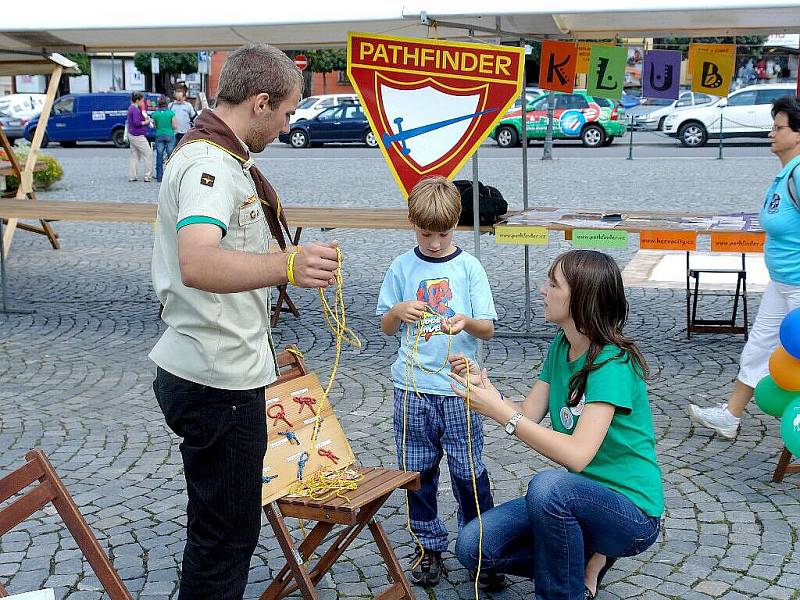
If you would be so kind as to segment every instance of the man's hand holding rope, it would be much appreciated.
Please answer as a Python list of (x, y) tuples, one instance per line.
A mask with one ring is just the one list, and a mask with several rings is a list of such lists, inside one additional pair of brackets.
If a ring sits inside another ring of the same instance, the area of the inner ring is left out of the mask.
[(338, 242), (334, 241), (329, 243), (315, 242), (298, 247), (295, 252), (290, 252), (287, 256), (287, 276), (290, 272), (289, 282), (299, 287), (310, 288), (326, 288), (336, 282), (336, 271), (339, 267), (337, 251)]

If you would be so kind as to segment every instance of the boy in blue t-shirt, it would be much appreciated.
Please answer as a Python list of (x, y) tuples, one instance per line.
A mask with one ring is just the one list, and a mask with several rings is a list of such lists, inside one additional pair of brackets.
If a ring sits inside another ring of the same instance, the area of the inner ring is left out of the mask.
[[(424, 555), (419, 548), (411, 564), (411, 582), (427, 587), (438, 583), (443, 567), (441, 554), (447, 547), (448, 533), (437, 514), (439, 463), (446, 450), (454, 495), (458, 505), (458, 529), (477, 516), (470, 465), (465, 402), (452, 392), (447, 354), (462, 353), (471, 360), (476, 361), (478, 338), (489, 341), (493, 336), (496, 313), (487, 275), (478, 260), (453, 244), (453, 234), (461, 212), (460, 193), (445, 177), (423, 179), (413, 189), (408, 199), (409, 221), (413, 224), (418, 246), (394, 259), (386, 274), (380, 291), (376, 314), (381, 317), (381, 330), (387, 335), (401, 334), (398, 356), (392, 367), (394, 389), (394, 425), (398, 462), (401, 468), (421, 472), (421, 489), (408, 493), (411, 528), (424, 549)], [(493, 507), (488, 475), (481, 458), (483, 443), (482, 418), (472, 411), (470, 425), (472, 456), (480, 513)], [(485, 589), (498, 589), (506, 583), (502, 575), (486, 572), (481, 574), (479, 585)]]

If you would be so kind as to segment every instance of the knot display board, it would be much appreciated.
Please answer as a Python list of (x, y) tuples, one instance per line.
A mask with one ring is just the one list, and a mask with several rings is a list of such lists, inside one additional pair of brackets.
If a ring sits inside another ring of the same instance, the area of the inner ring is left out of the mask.
[[(263, 471), (262, 504), (266, 505), (286, 495), (290, 485), (298, 480), (300, 475), (305, 479), (323, 468), (341, 470), (353, 464), (355, 457), (329, 401), (324, 399), (323, 389), (315, 373), (309, 374), (266, 389), (267, 433), (267, 450), (264, 458)], [(311, 443), (318, 413), (322, 421), (314, 444)]]

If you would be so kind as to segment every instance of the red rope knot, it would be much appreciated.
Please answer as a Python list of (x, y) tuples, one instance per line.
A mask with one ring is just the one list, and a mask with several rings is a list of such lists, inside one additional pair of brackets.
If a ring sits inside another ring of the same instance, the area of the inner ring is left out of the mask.
[(290, 423), (286, 417), (286, 414), (282, 404), (279, 403), (269, 406), (267, 410), (267, 416), (273, 420), (273, 426), (277, 426), (278, 421), (283, 421), (290, 427), (294, 426)]
[(331, 450), (325, 449), (319, 449), (318, 454), (331, 460), (334, 464), (338, 464), (339, 457), (336, 456)]
[(305, 396), (296, 396), (292, 398), (294, 402), (298, 403), (300, 406), (297, 414), (302, 414), (304, 406), (307, 406), (312, 414), (315, 415), (317, 414), (314, 406), (317, 402), (316, 398)]

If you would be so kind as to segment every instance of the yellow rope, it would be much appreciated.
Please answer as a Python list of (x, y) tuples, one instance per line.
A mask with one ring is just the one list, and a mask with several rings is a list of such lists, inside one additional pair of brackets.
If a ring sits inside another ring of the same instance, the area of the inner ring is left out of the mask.
[[(339, 366), (343, 342), (359, 349), (362, 344), (357, 334), (346, 326), (346, 313), (342, 281), (342, 256), (341, 249), (337, 248), (337, 258), (336, 281), (333, 308), (328, 302), (322, 287), (319, 291), (324, 320), (334, 335), (336, 342), (334, 362), (328, 382), (320, 400), (309, 445), (307, 449), (309, 456), (315, 449), (323, 414)], [(349, 469), (343, 470), (336, 470), (326, 467), (305, 479), (296, 481), (290, 486), (289, 493), (318, 500), (337, 496), (345, 499), (343, 492), (355, 490), (363, 477), (356, 472)]]
[[(405, 386), (403, 404), (402, 466), (403, 471), (407, 471), (406, 454), (407, 422), (407, 405), (409, 389), (409, 378), (415, 396), (419, 397), (414, 370), (414, 366), (418, 367), (424, 372), (430, 374), (439, 374), (448, 364), (448, 359), (451, 353), (453, 334), (448, 333), (448, 345), (444, 363), (436, 370), (428, 370), (421, 363), (419, 359), (418, 346), (422, 333), (422, 328), (417, 325), (414, 343), (407, 355), (405, 365)], [(478, 581), (481, 571), (482, 559), (483, 525), (478, 495), (472, 448), (471, 412), (470, 403), (470, 361), (465, 357), (466, 365), (466, 398), (465, 396), (467, 434), (470, 474), (479, 528), (478, 562), (474, 584), (475, 599), (479, 600)], [(418, 560), (411, 566), (412, 570), (421, 562), (425, 554), (425, 550), (412, 528), (410, 520), (409, 490), (406, 494), (406, 506), (407, 528), (415, 542), (421, 551)], [(411, 329), (407, 323), (406, 328), (406, 347), (409, 348)], [(426, 310), (421, 320), (428, 314), (436, 314), (429, 311), (426, 306)]]
[(481, 570), (482, 560), (483, 525), (477, 489), (477, 483), (476, 479), (472, 449), (471, 417), (470, 398), (470, 365), (469, 360), (465, 358), (466, 362), (466, 393), (465, 402), (466, 408), (467, 430), (468, 449), (470, 472), (479, 529), (478, 561), (474, 585), (475, 598), (478, 600), (479, 596), (478, 587), (478, 582)]
[(363, 475), (352, 469), (334, 470), (329, 467), (324, 467), (318, 471), (302, 481), (298, 480), (289, 486), (288, 493), (323, 502), (335, 496), (349, 502), (346, 492), (355, 491), (363, 479)]

